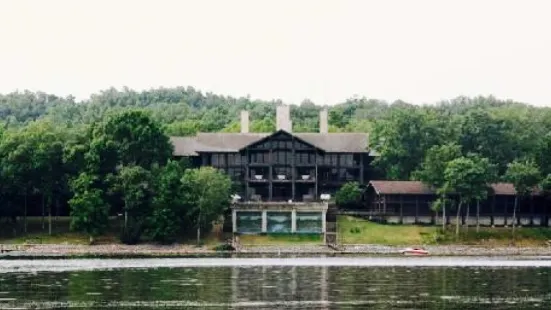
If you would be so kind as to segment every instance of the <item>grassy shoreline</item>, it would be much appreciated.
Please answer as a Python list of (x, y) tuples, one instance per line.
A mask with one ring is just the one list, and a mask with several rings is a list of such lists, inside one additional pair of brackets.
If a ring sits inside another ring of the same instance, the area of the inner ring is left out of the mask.
[[(51, 236), (36, 227), (32, 232), (26, 235), (9, 238), (0, 234), (0, 247), (26, 247), (26, 251), (17, 251), (23, 258), (120, 258), (165, 257), (214, 256), (236, 254), (268, 254), (279, 255), (283, 253), (299, 255), (396, 254), (401, 249), (408, 246), (421, 246), (431, 249), (431, 254), (438, 255), (522, 255), (527, 252), (531, 255), (551, 255), (550, 239), (551, 229), (522, 227), (517, 229), (516, 237), (513, 243), (510, 228), (496, 228), (482, 227), (478, 233), (473, 226), (467, 232), (465, 227), (457, 238), (453, 232), (453, 227), (443, 232), (440, 227), (411, 225), (386, 225), (348, 216), (339, 216), (337, 225), (338, 237), (337, 248), (324, 245), (323, 235), (284, 234), (278, 235), (239, 235), (240, 247), (236, 252), (216, 251), (216, 246), (223, 244), (229, 235), (216, 232), (206, 236), (201, 246), (197, 246), (192, 238), (183, 238), (173, 245), (160, 245), (146, 242), (136, 245), (124, 245), (119, 242), (115, 231), (97, 239), (97, 245), (89, 246), (86, 235), (59, 229)], [(18, 256), (13, 253), (0, 255), (0, 259)]]

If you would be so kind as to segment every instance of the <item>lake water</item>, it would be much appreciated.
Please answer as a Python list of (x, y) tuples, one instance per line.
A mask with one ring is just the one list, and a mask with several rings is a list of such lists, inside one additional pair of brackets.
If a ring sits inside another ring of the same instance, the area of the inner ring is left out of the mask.
[(200, 308), (233, 309), (529, 309), (549, 309), (551, 305), (551, 257), (506, 259), (498, 258), (437, 257), (318, 257), (314, 258), (210, 258), (142, 259), (0, 260), (0, 308), (65, 309), (69, 308), (88, 309), (196, 309)]

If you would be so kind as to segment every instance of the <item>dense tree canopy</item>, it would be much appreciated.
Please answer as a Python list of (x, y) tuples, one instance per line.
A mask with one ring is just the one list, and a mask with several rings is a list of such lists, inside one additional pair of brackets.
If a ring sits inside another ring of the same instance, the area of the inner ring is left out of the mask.
[[(250, 112), (252, 132), (272, 132), (275, 128), (275, 110), (280, 100), (258, 100), (247, 97), (237, 98), (198, 91), (190, 86), (139, 91), (111, 88), (92, 95), (88, 100), (78, 101), (72, 96), (64, 97), (46, 93), (25, 91), (0, 95), (0, 216), (24, 217), (29, 213), (45, 215), (68, 213), (79, 205), (85, 215), (92, 208), (91, 216), (115, 215), (135, 207), (130, 200), (140, 187), (135, 175), (147, 176), (155, 194), (147, 193), (148, 204), (140, 207), (140, 231), (147, 231), (152, 222), (174, 227), (173, 212), (181, 212), (180, 207), (194, 215), (184, 219), (177, 219), (178, 225), (197, 226), (197, 205), (189, 206), (186, 198), (176, 195), (185, 172), (167, 164), (172, 152), (168, 135), (192, 135), (201, 131), (239, 132), (239, 112), (245, 109)], [(370, 147), (379, 155), (374, 164), (381, 174), (377, 178), (403, 180), (418, 179), (438, 189), (444, 189), (461, 170), (475, 171), (479, 165), (487, 165), (492, 172), (484, 176), (493, 180), (509, 180), (508, 168), (512, 162), (532, 162), (544, 180), (542, 186), (547, 193), (551, 193), (551, 159), (551, 109), (490, 97), (461, 97), (428, 105), (414, 105), (401, 101), (390, 103), (381, 100), (353, 97), (329, 108), (329, 132), (364, 132), (369, 135)], [(319, 111), (323, 108), (308, 99), (291, 107), (293, 130), (299, 132), (315, 132), (319, 130)], [(95, 235), (103, 226), (92, 227), (81, 221), (83, 213), (76, 212), (75, 228)], [(159, 242), (173, 239), (175, 230), (167, 229), (156, 233)], [(79, 179), (86, 187), (75, 185)], [(166, 177), (160, 177), (164, 168)], [(455, 190), (461, 184), (452, 184)], [(450, 167), (449, 163), (460, 158)], [(101, 205), (106, 208), (94, 210)]]

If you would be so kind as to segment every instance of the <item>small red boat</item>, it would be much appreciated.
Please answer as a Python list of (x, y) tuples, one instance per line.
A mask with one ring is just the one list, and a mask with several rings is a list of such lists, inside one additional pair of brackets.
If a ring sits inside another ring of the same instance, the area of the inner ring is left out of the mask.
[(407, 248), (401, 251), (401, 253), (405, 255), (427, 255), (430, 253), (426, 250), (421, 248)]

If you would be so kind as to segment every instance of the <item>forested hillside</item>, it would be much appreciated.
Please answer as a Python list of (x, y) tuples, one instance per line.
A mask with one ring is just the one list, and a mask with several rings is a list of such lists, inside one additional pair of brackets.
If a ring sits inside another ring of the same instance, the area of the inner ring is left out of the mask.
[[(107, 89), (82, 102), (43, 93), (23, 92), (0, 95), (0, 193), (0, 216), (22, 216), (26, 214), (72, 214), (75, 227), (94, 235), (101, 231), (101, 227), (87, 227), (86, 217), (105, 218), (106, 214), (127, 211), (128, 222), (138, 230), (125, 232), (125, 236), (142, 234), (152, 220), (158, 227), (173, 226), (173, 214), (183, 213), (176, 208), (194, 199), (175, 195), (202, 176), (190, 171), (188, 180), (181, 179), (185, 168), (168, 162), (171, 150), (167, 136), (219, 131), (239, 132), (239, 112), (244, 109), (251, 112), (251, 130), (258, 132), (274, 131), (275, 109), (281, 101), (265, 101), (203, 93), (192, 88), (177, 87), (142, 91)], [(421, 106), (399, 101), (391, 103), (373, 99), (353, 98), (329, 108), (329, 131), (364, 132), (369, 134), (371, 147), (380, 155), (374, 163), (384, 179), (419, 179), (443, 191), (465, 191), (470, 200), (482, 199), (482, 193), (475, 193), (472, 183), (482, 187), (490, 182), (506, 180), (524, 188), (542, 182), (545, 189), (551, 186), (551, 140), (551, 109), (488, 97), (461, 98)], [(295, 132), (317, 131), (320, 106), (306, 100), (290, 108)], [(195, 205), (190, 202), (181, 223), (208, 228), (208, 223), (193, 223)], [(206, 170), (205, 175), (213, 181), (221, 177)], [(151, 234), (174, 235), (174, 231), (157, 231)], [(471, 178), (470, 187), (460, 182)], [(149, 185), (143, 185), (142, 179), (148, 179)], [(177, 209), (165, 209), (166, 205)]]
[[(371, 145), (382, 155), (377, 165), (384, 170), (388, 179), (409, 179), (422, 162), (426, 152), (432, 146), (453, 142), (460, 145), (464, 153), (473, 152), (485, 157), (502, 168), (515, 159), (533, 158), (541, 167), (546, 166), (546, 148), (551, 142), (551, 109), (534, 107), (527, 104), (487, 97), (468, 98), (460, 97), (448, 101), (419, 106), (400, 101), (390, 103), (375, 99), (353, 98), (331, 107), (329, 117), (330, 131), (365, 132), (370, 134)], [(243, 97), (237, 98), (202, 92), (189, 87), (155, 89), (139, 92), (128, 89), (119, 90), (112, 88), (93, 95), (88, 101), (76, 102), (73, 97), (63, 98), (51, 94), (23, 92), (0, 95), (0, 120), (4, 122), (6, 128), (20, 128), (36, 120), (50, 123), (66, 134), (73, 134), (84, 127), (101, 120), (107, 115), (130, 109), (144, 109), (162, 126), (166, 135), (191, 135), (199, 131), (206, 132), (224, 131), (229, 132), (239, 132), (239, 112), (245, 108), (251, 112), (251, 132), (269, 132), (275, 129), (275, 107), (283, 102), (277, 100), (265, 101)], [(318, 130), (319, 110), (323, 107), (307, 100), (290, 108), (295, 132), (314, 132)], [(63, 130), (66, 126), (72, 130)]]

